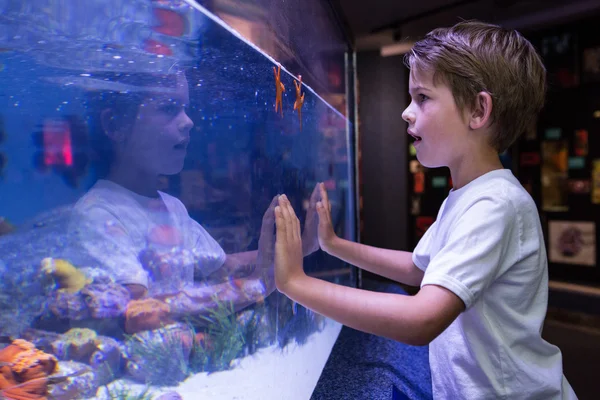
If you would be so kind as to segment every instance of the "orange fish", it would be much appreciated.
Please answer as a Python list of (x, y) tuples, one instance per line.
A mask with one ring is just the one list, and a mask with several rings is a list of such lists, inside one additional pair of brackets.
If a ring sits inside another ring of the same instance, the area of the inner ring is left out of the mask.
[(299, 120), (300, 124), (300, 130), (302, 130), (302, 109), (304, 102), (304, 93), (301, 92), (302, 84), (302, 79), (301, 75), (298, 75), (298, 81), (294, 81), (295, 86), (296, 90), (296, 99), (294, 105), (294, 110), (298, 111)]
[(286, 90), (282, 82), (281, 84), (280, 75), (281, 71), (281, 67), (279, 64), (278, 68), (274, 67), (273, 68), (274, 73), (276, 90), (276, 94), (275, 111), (277, 112), (279, 106), (279, 110), (282, 116), (283, 116), (282, 100), (282, 93)]

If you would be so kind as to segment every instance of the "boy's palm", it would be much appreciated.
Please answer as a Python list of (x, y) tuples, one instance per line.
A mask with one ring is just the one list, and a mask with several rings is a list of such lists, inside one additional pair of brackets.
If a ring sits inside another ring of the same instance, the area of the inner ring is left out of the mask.
[(329, 246), (336, 236), (333, 226), (331, 215), (331, 205), (328, 199), (328, 195), (322, 183), (318, 185), (320, 190), (321, 201), (317, 202), (316, 207), (318, 213), (319, 219), (318, 231), (319, 243), (323, 250), (328, 251)]
[(284, 194), (279, 199), (279, 206), (275, 207), (276, 226), (275, 263), (275, 278), (277, 289), (284, 293), (286, 285), (295, 277), (303, 274), (303, 262), (302, 245), (299, 221), (291, 205)]
[(317, 184), (314, 189), (311, 195), (305, 219), (304, 228), (302, 232), (302, 245), (303, 255), (307, 256), (318, 250), (319, 250), (319, 237), (318, 233), (319, 219), (317, 212), (317, 204), (320, 194), (320, 184)]

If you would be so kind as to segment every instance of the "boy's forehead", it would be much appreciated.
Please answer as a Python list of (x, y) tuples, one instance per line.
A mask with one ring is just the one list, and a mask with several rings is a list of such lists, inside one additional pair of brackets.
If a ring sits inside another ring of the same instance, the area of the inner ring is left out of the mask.
[(149, 90), (149, 94), (154, 100), (163, 101), (167, 100), (180, 102), (185, 103), (189, 103), (189, 92), (188, 83), (186, 77), (182, 76), (183, 77), (177, 77), (177, 81), (172, 83), (169, 85), (155, 85), (153, 90)]
[(434, 73), (431, 71), (425, 71), (415, 68), (411, 68), (409, 76), (409, 83), (411, 87), (432, 88), (436, 86), (434, 80)]

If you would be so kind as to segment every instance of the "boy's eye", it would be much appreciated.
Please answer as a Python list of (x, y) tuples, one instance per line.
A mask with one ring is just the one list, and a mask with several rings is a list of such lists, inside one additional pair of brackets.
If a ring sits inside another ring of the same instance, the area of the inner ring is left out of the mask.
[(171, 104), (166, 104), (160, 107), (160, 110), (165, 113), (169, 115), (175, 116), (176, 115), (184, 108), (177, 104), (169, 103)]
[(420, 104), (421, 103), (427, 100), (428, 98), (427, 96), (423, 94), (419, 94), (418, 96), (418, 100)]

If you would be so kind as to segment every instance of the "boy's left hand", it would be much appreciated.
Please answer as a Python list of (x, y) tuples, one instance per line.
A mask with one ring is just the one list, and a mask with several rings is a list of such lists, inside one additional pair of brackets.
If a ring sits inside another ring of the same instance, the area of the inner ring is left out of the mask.
[(304, 275), (303, 266), (303, 253), (300, 227), (300, 223), (290, 203), (285, 195), (279, 196), (279, 205), (275, 208), (276, 230), (275, 259), (275, 279), (277, 288), (280, 292), (285, 293), (286, 288), (292, 280)]
[(317, 183), (310, 197), (307, 210), (301, 239), (302, 239), (303, 256), (305, 257), (315, 252), (320, 249), (318, 232), (319, 222), (319, 217), (317, 211), (317, 204), (320, 199), (320, 183)]

